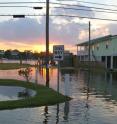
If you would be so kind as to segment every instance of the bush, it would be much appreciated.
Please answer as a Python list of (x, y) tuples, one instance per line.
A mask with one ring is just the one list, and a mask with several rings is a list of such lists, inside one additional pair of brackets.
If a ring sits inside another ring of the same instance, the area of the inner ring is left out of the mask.
[(24, 77), (26, 81), (26, 82), (30, 82), (30, 80), (32, 76), (32, 69), (29, 67), (28, 67), (24, 69), (20, 69), (18, 72), (19, 75)]

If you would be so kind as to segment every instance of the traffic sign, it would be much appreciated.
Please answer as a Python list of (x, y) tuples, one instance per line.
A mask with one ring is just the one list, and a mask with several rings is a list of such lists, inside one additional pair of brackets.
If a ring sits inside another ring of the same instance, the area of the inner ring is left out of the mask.
[(53, 57), (55, 61), (62, 61), (64, 57), (64, 45), (54, 45), (53, 48), (53, 56), (55, 57)]

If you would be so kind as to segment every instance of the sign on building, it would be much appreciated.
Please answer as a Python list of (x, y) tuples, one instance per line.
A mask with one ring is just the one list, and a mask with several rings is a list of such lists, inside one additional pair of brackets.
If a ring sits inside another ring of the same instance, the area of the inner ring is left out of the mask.
[(55, 61), (62, 61), (64, 57), (64, 45), (54, 45), (53, 48), (53, 56)]

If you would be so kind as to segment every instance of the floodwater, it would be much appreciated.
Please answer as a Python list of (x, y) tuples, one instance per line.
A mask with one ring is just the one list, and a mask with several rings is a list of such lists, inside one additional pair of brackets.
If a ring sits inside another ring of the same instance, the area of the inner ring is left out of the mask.
[[(19, 92), (21, 92), (25, 91), (25, 88), (21, 87), (13, 86), (0, 86), (0, 101), (4, 101), (13, 100), (23, 99), (23, 97), (18, 97)], [(30, 89), (28, 89), (28, 92), (30, 96), (32, 96), (36, 95), (36, 92)]]
[[(60, 73), (60, 92), (67, 95), (72, 96), (73, 100), (64, 103), (51, 106), (47, 106), (32, 108), (27, 108), (11, 110), (6, 110), (0, 111), (0, 124), (53, 124), (117, 124), (117, 73), (89, 73), (86, 71), (80, 70), (76, 71), (70, 70), (62, 70)], [(37, 81), (38, 83), (46, 85), (45, 84), (45, 69), (43, 69), (37, 70), (33, 69), (32, 80), (33, 82)], [(0, 71), (0, 78), (7, 78), (24, 79), (19, 76), (18, 75), (17, 70), (11, 70), (7, 71)], [(57, 87), (57, 69), (50, 69), (50, 87), (54, 88), (56, 91)], [(38, 76), (38, 79), (34, 79), (37, 78)]]

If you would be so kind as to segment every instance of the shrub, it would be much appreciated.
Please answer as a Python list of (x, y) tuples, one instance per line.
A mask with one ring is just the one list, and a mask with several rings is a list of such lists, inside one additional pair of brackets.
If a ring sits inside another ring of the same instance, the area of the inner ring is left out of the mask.
[(18, 72), (19, 75), (24, 77), (27, 83), (28, 82), (31, 80), (32, 74), (32, 69), (29, 67), (28, 67), (24, 69), (20, 69)]

